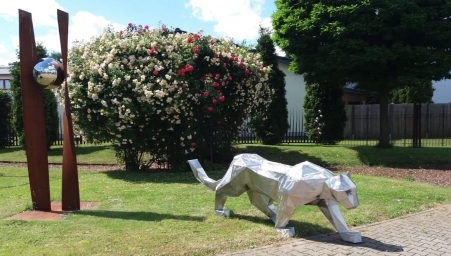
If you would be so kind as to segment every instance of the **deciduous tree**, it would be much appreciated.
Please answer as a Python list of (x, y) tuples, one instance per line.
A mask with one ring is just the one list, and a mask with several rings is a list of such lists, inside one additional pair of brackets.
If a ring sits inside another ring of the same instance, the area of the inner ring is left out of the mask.
[(415, 84), (411, 85), (406, 85), (406, 86), (395, 89), (391, 92), (391, 102), (394, 103), (433, 103), (432, 99), (435, 88), (434, 90), (432, 83), (429, 79), (428, 81), (419, 81)]
[(324, 81), (353, 82), (366, 91), (377, 91), (380, 104), (380, 133), (379, 146), (389, 146), (388, 115), (388, 107), (390, 91), (408, 84), (415, 84), (419, 81), (430, 80), (440, 80), (450, 76), (451, 64), (451, 18), (451, 2), (444, 0), (338, 0), (276, 0), (277, 11), (273, 14), (274, 40), (292, 59), (291, 69), (304, 76), (307, 82), (320, 84)]

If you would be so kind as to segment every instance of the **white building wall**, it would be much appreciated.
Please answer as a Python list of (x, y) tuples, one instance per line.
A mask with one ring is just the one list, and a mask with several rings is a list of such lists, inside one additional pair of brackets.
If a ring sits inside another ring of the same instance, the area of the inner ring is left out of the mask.
[(10, 75), (9, 68), (8, 66), (0, 66), (0, 79), (10, 79)]
[(433, 86), (435, 89), (432, 99), (434, 103), (451, 103), (451, 80), (444, 80), (437, 82), (433, 82)]
[(295, 111), (303, 112), (303, 108), (304, 100), (306, 94), (305, 87), (305, 83), (303, 77), (292, 72), (288, 70), (288, 62), (284, 61), (279, 61), (279, 69), (285, 73), (285, 80), (286, 84), (285, 88), (286, 90), (287, 108), (290, 113), (294, 113), (292, 112)]

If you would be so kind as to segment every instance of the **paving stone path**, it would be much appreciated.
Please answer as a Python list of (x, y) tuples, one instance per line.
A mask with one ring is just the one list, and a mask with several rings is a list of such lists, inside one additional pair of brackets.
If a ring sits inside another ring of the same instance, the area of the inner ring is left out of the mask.
[(227, 255), (243, 256), (250, 255), (291, 255), (295, 256), (306, 255), (410, 255), (418, 256), (429, 255), (444, 255), (451, 256), (451, 205), (444, 205), (436, 208), (390, 220), (363, 226), (351, 228), (354, 231), (360, 231), (362, 235), (362, 244), (353, 244), (342, 241), (338, 233), (319, 235), (302, 239), (301, 238), (278, 244), (242, 251), (235, 252)]

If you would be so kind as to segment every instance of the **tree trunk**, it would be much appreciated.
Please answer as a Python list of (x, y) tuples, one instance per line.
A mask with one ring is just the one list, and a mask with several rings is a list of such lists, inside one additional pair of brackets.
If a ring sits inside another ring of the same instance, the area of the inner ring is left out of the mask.
[(389, 94), (390, 90), (387, 88), (381, 87), (378, 91), (379, 102), (380, 106), (380, 135), (378, 147), (390, 147), (389, 129), (388, 122), (388, 114)]

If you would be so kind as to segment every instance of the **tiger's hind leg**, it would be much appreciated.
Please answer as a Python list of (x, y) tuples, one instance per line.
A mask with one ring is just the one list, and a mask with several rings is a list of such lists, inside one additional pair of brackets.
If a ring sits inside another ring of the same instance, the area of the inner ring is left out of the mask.
[(227, 217), (230, 217), (230, 211), (225, 209), (224, 208), (227, 198), (227, 196), (222, 196), (221, 194), (217, 193), (216, 192), (215, 201), (215, 212), (218, 216), (219, 215)]
[(291, 197), (285, 194), (279, 194), (278, 201), (277, 213), (275, 225), (276, 231), (284, 236), (292, 237), (296, 234), (295, 233), (294, 227), (287, 227), (287, 225), (293, 214), (296, 208), (294, 203)]
[(267, 216), (275, 223), (276, 221), (276, 210), (273, 204), (272, 205), (272, 200), (267, 196), (261, 193), (252, 190), (248, 190), (247, 193), (250, 201), (255, 207), (261, 211)]

